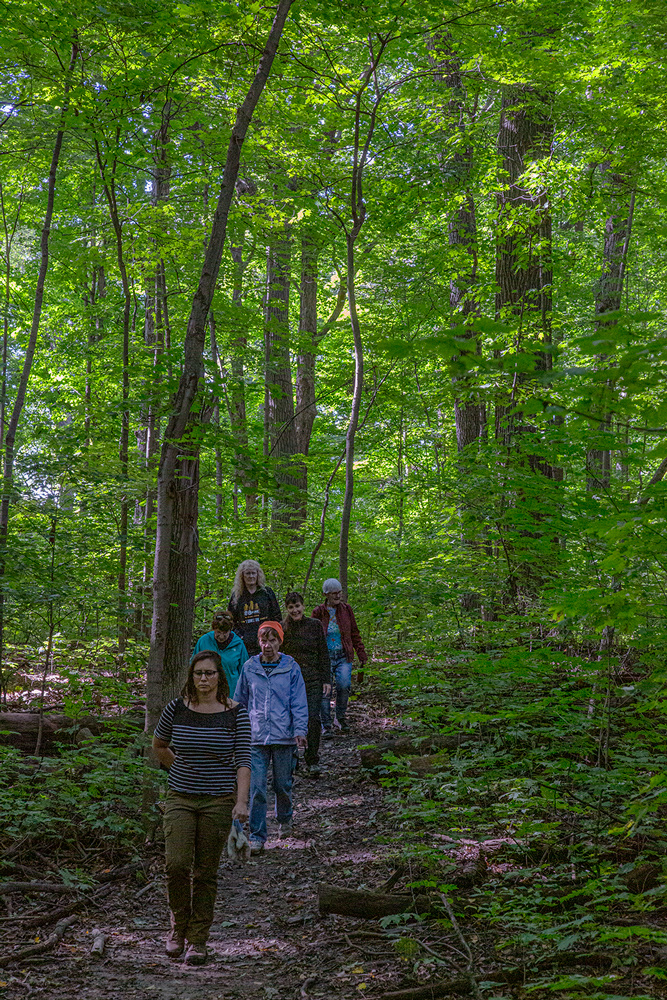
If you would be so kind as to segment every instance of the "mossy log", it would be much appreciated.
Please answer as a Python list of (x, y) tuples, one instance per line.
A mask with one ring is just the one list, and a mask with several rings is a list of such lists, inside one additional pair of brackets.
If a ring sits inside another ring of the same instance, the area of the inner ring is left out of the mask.
[(384, 916), (408, 912), (426, 913), (431, 911), (433, 904), (431, 898), (425, 895), (414, 896), (410, 894), (389, 894), (349, 889), (321, 883), (317, 886), (319, 910), (322, 915), (335, 913), (347, 916), (368, 919), (377, 919)]
[[(54, 751), (56, 742), (75, 744), (100, 735), (104, 731), (114, 728), (140, 731), (143, 727), (143, 714), (127, 713), (117, 717), (86, 716), (74, 719), (63, 714), (45, 712), (42, 719), (42, 732), (40, 746), (41, 753), (48, 755)], [(34, 754), (39, 730), (39, 712), (0, 712), (0, 745), (15, 747), (26, 754)]]
[(477, 734), (467, 733), (458, 733), (454, 734), (428, 734), (420, 736), (401, 737), (393, 740), (388, 740), (371, 747), (360, 749), (361, 765), (364, 769), (372, 769), (382, 765), (384, 753), (392, 753), (397, 757), (408, 756), (415, 756), (422, 757), (436, 754), (444, 750), (455, 750), (463, 744), (478, 739)]

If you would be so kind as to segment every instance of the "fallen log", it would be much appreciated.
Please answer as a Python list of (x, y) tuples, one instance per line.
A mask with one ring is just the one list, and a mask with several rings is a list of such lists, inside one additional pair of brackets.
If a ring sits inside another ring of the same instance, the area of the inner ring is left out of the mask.
[[(105, 717), (97, 716), (87, 716), (75, 719), (62, 714), (45, 712), (43, 716), (40, 752), (44, 755), (51, 755), (57, 742), (73, 745), (98, 736), (104, 731), (113, 730), (130, 733), (143, 730), (143, 713), (129, 711), (120, 716)], [(35, 751), (39, 729), (39, 712), (0, 712), (0, 744), (14, 747), (24, 753), (32, 755)]]
[(414, 896), (410, 894), (387, 894), (343, 888), (321, 883), (317, 885), (319, 910), (322, 915), (333, 913), (359, 918), (374, 919), (393, 914), (412, 912), (422, 913), (431, 911), (433, 903), (429, 896), (423, 895)]
[(23, 948), (15, 952), (6, 955), (0, 956), (0, 968), (3, 968), (12, 963), (23, 960), (28, 957), (44, 953), (54, 947), (62, 938), (67, 928), (79, 919), (77, 915), (71, 915), (59, 921), (52, 933), (46, 940)]
[(412, 737), (401, 737), (393, 740), (389, 740), (371, 747), (361, 748), (360, 752), (361, 766), (366, 769), (373, 769), (383, 764), (383, 754), (391, 753), (398, 757), (405, 756), (417, 756), (421, 757), (437, 753), (443, 750), (454, 750), (465, 743), (478, 739), (477, 734), (467, 733), (457, 733), (455, 734), (429, 734)]
[(9, 881), (5, 882), (0, 882), (0, 895), (17, 892), (25, 893), (40, 892), (46, 892), (60, 894), (70, 894), (80, 892), (79, 888), (75, 886), (68, 886), (61, 883), (42, 882), (34, 881), (29, 882), (19, 881)]
[[(39, 730), (39, 713), (31, 712), (1, 712), (0, 717), (0, 744), (17, 748), (26, 754), (34, 754)], [(87, 729), (94, 735), (100, 734), (97, 720), (91, 716), (76, 720), (64, 715), (44, 713), (42, 721), (41, 752), (46, 753), (52, 750), (56, 741), (71, 743), (76, 743), (76, 736), (80, 729)]]

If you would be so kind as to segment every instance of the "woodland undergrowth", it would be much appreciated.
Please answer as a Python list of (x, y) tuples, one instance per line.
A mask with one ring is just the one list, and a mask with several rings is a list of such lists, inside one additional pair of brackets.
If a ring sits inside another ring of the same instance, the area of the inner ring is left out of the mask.
[[(419, 733), (464, 734), (468, 737), (454, 752), (440, 751), (429, 760), (386, 753), (379, 773), (398, 826), (397, 835), (404, 857), (419, 874), (412, 887), (450, 894), (455, 910), (474, 941), (484, 941), (485, 958), (525, 976), (525, 994), (611, 997), (665, 996), (667, 944), (667, 831), (667, 785), (665, 743), (665, 671), (639, 666), (624, 670), (618, 657), (583, 659), (546, 648), (517, 648), (484, 653), (462, 650), (443, 656), (394, 657), (376, 670), (376, 679), (409, 726)], [(464, 857), (479, 860), (471, 886), (464, 890), (452, 886), (451, 873)], [(506, 987), (488, 985), (494, 995), (505, 995)]]

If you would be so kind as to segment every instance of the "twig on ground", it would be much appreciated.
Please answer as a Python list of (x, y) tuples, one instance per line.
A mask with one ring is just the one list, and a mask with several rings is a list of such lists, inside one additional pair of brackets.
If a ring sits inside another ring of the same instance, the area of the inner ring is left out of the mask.
[[(367, 948), (360, 944), (355, 944), (346, 933), (344, 936), (349, 947), (360, 953), (374, 958), (383, 957), (391, 958), (392, 956), (393, 952), (372, 950)], [(388, 941), (392, 939), (385, 938)]]
[(440, 893), (441, 900), (451, 922), (454, 930), (468, 958), (468, 965), (467, 972), (469, 977), (471, 989), (476, 1000), (481, 1000), (481, 995), (475, 975), (475, 964), (472, 952), (459, 926), (448, 898), (444, 893)]
[(304, 982), (301, 987), (300, 994), (304, 1000), (308, 1000), (308, 987), (316, 982), (320, 975), (315, 975), (307, 978)]
[(44, 941), (26, 947), (8, 955), (0, 956), (0, 968), (4, 968), (8, 965), (31, 956), (39, 955), (49, 950), (59, 943), (68, 927), (78, 920), (78, 915), (71, 915), (59, 921), (50, 936)]
[(394, 991), (384, 992), (382, 1000), (439, 1000), (449, 994), (466, 995), (471, 993), (472, 989), (470, 977), (466, 977), (453, 980), (445, 980), (425, 985)]
[(157, 886), (162, 884), (160, 880), (154, 880), (142, 888), (134, 894), (134, 899), (137, 900)]
[(24, 915), (16, 915), (0, 919), (4, 922), (20, 923), (26, 928), (38, 927), (53, 922), (62, 917), (67, 916), (86, 905), (99, 907), (100, 901), (108, 895), (113, 890), (113, 885), (107, 884), (99, 889), (93, 896), (84, 897), (51, 910), (37, 912), (33, 911)]
[[(446, 961), (443, 957), (426, 943), (418, 939), (416, 939), (421, 947), (429, 953), (442, 961)], [(465, 955), (448, 942), (443, 940), (439, 944), (448, 948), (467, 961), (467, 959)]]

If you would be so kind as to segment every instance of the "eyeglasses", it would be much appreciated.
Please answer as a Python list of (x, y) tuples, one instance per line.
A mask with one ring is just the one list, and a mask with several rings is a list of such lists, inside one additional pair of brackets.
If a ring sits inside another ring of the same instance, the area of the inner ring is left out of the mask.
[(209, 678), (217, 675), (219, 671), (215, 670), (202, 670), (198, 671), (193, 671), (193, 676), (197, 678), (203, 678), (201, 677)]

